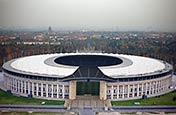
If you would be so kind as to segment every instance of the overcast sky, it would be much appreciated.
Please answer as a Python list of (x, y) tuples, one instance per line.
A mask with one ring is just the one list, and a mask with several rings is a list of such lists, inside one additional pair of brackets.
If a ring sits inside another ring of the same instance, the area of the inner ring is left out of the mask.
[(27, 28), (46, 27), (51, 26), (57, 28), (61, 28), (84, 29), (88, 28), (93, 30), (94, 29), (99, 29), (106, 30), (104, 29), (127, 30), (144, 30), (148, 29), (162, 31), (176, 31), (176, 0), (0, 0), (0, 27), (23, 27)]

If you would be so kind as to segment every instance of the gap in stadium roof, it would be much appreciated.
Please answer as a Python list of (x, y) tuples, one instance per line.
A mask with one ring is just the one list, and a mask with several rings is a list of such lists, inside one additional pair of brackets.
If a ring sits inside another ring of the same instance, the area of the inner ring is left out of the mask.
[(71, 55), (67, 56), (62, 56), (58, 58), (57, 58), (53, 61), (55, 61), (55, 63), (64, 65), (75, 66), (90, 66), (88, 67), (93, 66), (95, 67), (100, 66), (111, 66), (121, 64), (123, 61), (119, 58), (111, 56), (97, 55)]

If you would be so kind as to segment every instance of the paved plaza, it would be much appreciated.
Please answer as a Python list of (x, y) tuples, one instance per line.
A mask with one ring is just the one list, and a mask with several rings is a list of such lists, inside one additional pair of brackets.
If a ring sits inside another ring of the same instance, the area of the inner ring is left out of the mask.
[[(77, 96), (77, 99), (73, 100), (72, 100), (70, 104), (71, 104), (71, 108), (104, 108), (104, 106), (106, 102), (107, 101), (104, 101), (100, 100), (98, 96)], [(110, 102), (109, 100), (108, 106), (112, 106), (110, 104)]]

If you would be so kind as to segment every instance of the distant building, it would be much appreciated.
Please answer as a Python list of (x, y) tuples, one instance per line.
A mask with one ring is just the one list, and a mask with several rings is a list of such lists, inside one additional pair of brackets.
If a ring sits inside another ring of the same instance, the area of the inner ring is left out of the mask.
[(51, 25), (50, 27), (49, 25), (48, 32), (49, 33), (53, 32), (52, 31)]

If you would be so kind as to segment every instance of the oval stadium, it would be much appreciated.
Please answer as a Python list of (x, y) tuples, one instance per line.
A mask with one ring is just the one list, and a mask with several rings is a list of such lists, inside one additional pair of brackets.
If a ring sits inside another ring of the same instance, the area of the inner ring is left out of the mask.
[(15, 59), (9, 61), (3, 64), (3, 72), (4, 86), (6, 90), (16, 95), (45, 99), (54, 100), (64, 100), (69, 99), (73, 100), (77, 98), (77, 96), (91, 95), (92, 96), (98, 96), (100, 100), (128, 100), (133, 99), (144, 98), (161, 95), (172, 91), (171, 87), (172, 83), (172, 66), (166, 62), (159, 60), (151, 58), (138, 56), (119, 54), (95, 53), (62, 53), (58, 54), (50, 54), (29, 56)]

